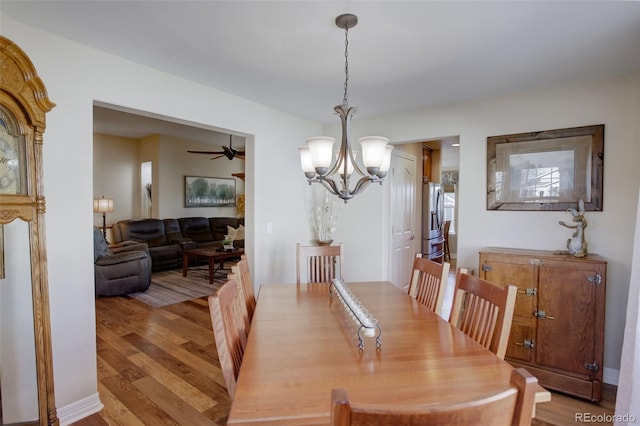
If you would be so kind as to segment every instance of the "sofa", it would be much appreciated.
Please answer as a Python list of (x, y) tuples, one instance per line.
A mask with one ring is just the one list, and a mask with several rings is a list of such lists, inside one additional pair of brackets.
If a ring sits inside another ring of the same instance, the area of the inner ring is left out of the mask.
[(129, 240), (146, 243), (152, 260), (152, 269), (154, 272), (171, 269), (179, 269), (182, 265), (182, 247), (180, 244), (185, 241), (180, 239), (176, 240), (169, 240), (166, 234), (164, 221), (160, 219), (130, 219), (119, 221), (113, 229), (114, 239), (116, 243)]
[(182, 250), (190, 248), (203, 247), (222, 247), (222, 241), (230, 231), (238, 237), (234, 242), (235, 247), (244, 248), (244, 237), (242, 233), (244, 228), (244, 218), (220, 217), (185, 217), (181, 218), (149, 219), (130, 219), (117, 222), (113, 228), (114, 242), (130, 240), (147, 243), (152, 260), (153, 271), (181, 268), (182, 264)]
[(109, 247), (100, 229), (94, 227), (94, 270), (95, 292), (96, 296), (113, 296), (146, 291), (151, 283), (152, 263), (147, 244), (132, 242), (124, 242)]

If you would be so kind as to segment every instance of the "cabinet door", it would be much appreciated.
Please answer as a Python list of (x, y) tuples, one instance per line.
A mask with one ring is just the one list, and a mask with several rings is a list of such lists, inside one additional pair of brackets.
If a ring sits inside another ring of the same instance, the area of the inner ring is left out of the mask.
[(536, 322), (533, 314), (536, 308), (536, 298), (537, 290), (535, 282), (535, 270), (529, 263), (529, 257), (520, 257), (481, 253), (480, 260), (481, 264), (480, 271), (481, 278), (502, 285), (512, 284), (518, 288), (512, 326), (507, 351), (505, 357), (533, 363), (533, 356), (535, 344), (535, 330)]
[(560, 369), (581, 378), (590, 379), (593, 373), (584, 366), (595, 361), (600, 362), (599, 369), (602, 361), (597, 358), (594, 350), (596, 331), (596, 297), (603, 284), (597, 284), (589, 279), (598, 273), (587, 264), (578, 267), (575, 263), (569, 266), (547, 265), (539, 267), (537, 343), (536, 362), (543, 366)]

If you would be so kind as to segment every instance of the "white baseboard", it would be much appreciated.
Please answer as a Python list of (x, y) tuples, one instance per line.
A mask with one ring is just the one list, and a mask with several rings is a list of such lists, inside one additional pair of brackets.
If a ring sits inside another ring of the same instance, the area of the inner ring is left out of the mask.
[(98, 412), (103, 408), (103, 404), (100, 401), (98, 392), (95, 394), (62, 407), (57, 408), (57, 413), (61, 426), (69, 425), (75, 422)]
[(609, 384), (611, 384), (617, 386), (618, 384), (620, 372), (619, 370), (604, 367), (603, 372), (603, 382)]

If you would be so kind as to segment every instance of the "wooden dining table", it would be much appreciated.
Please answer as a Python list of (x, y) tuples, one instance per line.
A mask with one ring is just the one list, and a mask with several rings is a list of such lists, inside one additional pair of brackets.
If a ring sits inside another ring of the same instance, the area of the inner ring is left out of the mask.
[[(348, 288), (378, 321), (381, 332), (379, 337), (381, 346), (376, 348), (376, 337), (363, 337), (364, 349), (358, 350), (358, 327), (335, 295), (329, 296), (329, 284), (270, 284), (261, 286), (227, 424), (258, 424), (303, 425), (328, 424), (330, 420), (330, 395), (333, 388), (345, 388), (351, 401), (381, 404), (434, 404), (466, 401), (496, 393), (508, 387), (513, 367), (388, 282), (347, 283)], [(535, 402), (549, 401), (550, 393), (539, 386)]]

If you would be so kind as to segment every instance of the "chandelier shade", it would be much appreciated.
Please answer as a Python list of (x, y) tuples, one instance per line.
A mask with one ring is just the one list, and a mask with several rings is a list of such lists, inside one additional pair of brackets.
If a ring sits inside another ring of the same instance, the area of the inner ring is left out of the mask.
[[(381, 136), (367, 136), (359, 139), (364, 167), (360, 166), (357, 161), (357, 152), (352, 149), (349, 131), (349, 127), (352, 116), (357, 111), (357, 107), (348, 104), (348, 87), (349, 75), (348, 52), (348, 30), (357, 24), (357, 16), (350, 14), (341, 14), (335, 20), (337, 26), (345, 30), (345, 78), (343, 104), (334, 107), (335, 112), (340, 116), (342, 127), (342, 135), (339, 149), (334, 153), (335, 138), (326, 136), (319, 136), (308, 138), (305, 146), (299, 148), (301, 167), (310, 185), (314, 183), (319, 183), (332, 193), (346, 202), (361, 191), (370, 183), (375, 182), (382, 183), (387, 174), (390, 167), (392, 147), (389, 143), (389, 139)], [(360, 177), (353, 188), (351, 186), (351, 178), (355, 171)]]

